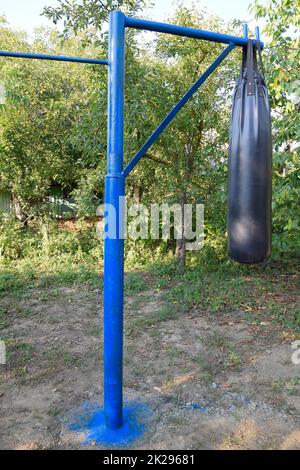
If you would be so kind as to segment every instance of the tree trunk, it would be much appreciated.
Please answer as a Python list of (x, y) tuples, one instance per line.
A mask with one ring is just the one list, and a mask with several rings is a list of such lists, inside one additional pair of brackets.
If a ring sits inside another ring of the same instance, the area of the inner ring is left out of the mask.
[(142, 187), (138, 184), (134, 184), (134, 199), (135, 203), (139, 204), (141, 202), (142, 196)]
[(187, 198), (186, 192), (187, 191), (183, 190), (180, 198), (181, 214), (181, 225), (180, 229), (181, 233), (181, 238), (176, 240), (176, 253), (175, 253), (179, 271), (182, 272), (185, 270), (186, 264), (186, 241), (185, 237), (184, 216), (185, 206)]
[(28, 215), (24, 210), (23, 206), (19, 197), (15, 194), (12, 195), (12, 200), (16, 217), (23, 225), (24, 227), (27, 226), (28, 222)]

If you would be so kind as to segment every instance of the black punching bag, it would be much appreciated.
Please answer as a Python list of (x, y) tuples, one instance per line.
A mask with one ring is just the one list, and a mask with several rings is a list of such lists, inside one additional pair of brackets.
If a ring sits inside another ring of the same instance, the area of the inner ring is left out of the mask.
[(243, 51), (243, 60), (241, 73), (237, 81), (234, 92), (230, 131), (228, 179), (228, 254), (232, 259), (241, 263), (260, 263), (271, 255), (271, 202), (272, 180), (272, 153), (271, 122), (268, 95), (263, 73), (260, 47), (258, 46), (260, 70), (258, 68), (256, 53), (252, 40), (248, 40), (248, 46)]

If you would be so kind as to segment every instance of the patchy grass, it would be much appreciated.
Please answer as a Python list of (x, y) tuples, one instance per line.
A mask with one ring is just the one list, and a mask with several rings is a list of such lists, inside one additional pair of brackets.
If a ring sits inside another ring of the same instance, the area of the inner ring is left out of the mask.
[(300, 394), (300, 390), (299, 386), (300, 382), (300, 378), (298, 377), (294, 377), (288, 380), (282, 379), (277, 380), (272, 383), (272, 390), (277, 393), (282, 392), (280, 393), (285, 392), (290, 396), (299, 396)]
[(156, 264), (152, 269), (153, 274), (163, 276), (157, 282), (158, 286), (173, 286), (167, 290), (166, 296), (168, 301), (177, 305), (178, 310), (186, 312), (194, 308), (199, 308), (212, 314), (225, 313), (242, 310), (250, 321), (266, 321), (282, 325), (295, 332), (300, 332), (300, 280), (299, 263), (290, 260), (286, 262), (276, 262), (271, 261), (265, 265), (249, 266), (238, 265), (232, 262), (227, 261), (223, 263), (213, 262), (202, 265), (190, 266), (183, 275), (177, 274), (172, 263), (168, 263), (163, 267)]
[(0, 330), (5, 328), (9, 325), (7, 317), (7, 313), (6, 309), (2, 308), (0, 308)]
[[(150, 284), (155, 290), (163, 292), (165, 304), (172, 307), (164, 307), (165, 311), (155, 313), (147, 320), (150, 324), (167, 319), (173, 314), (184, 313), (196, 308), (211, 314), (228, 313), (235, 311), (243, 311), (249, 321), (266, 321), (282, 325), (295, 332), (300, 333), (300, 298), (299, 263), (295, 260), (289, 260), (285, 262), (271, 261), (263, 265), (252, 266), (242, 265), (221, 258), (210, 256), (204, 252), (199, 259), (190, 258), (185, 274), (179, 274), (174, 261), (155, 262), (147, 266), (148, 273), (140, 272), (131, 265), (131, 271), (125, 275), (125, 293), (135, 295), (147, 290)], [(20, 298), (35, 289), (44, 289), (79, 284), (89, 285), (101, 288), (103, 284), (101, 261), (99, 265), (89, 258), (76, 260), (69, 253), (52, 259), (28, 258), (0, 265), (0, 297), (13, 292), (15, 299)], [(6, 325), (5, 314), (0, 312), (0, 329)]]
[(209, 336), (207, 340), (207, 344), (210, 346), (218, 348), (223, 350), (224, 349), (228, 349), (226, 348), (230, 347), (230, 343), (226, 337), (222, 334), (218, 333), (220, 332), (215, 331), (210, 335)]
[(129, 320), (125, 332), (126, 336), (134, 337), (142, 331), (149, 328), (149, 334), (153, 337), (157, 335), (157, 331), (152, 328), (162, 322), (178, 318), (178, 312), (174, 306), (166, 304), (152, 311), (151, 313), (141, 317)]
[(6, 349), (6, 353), (7, 363), (9, 364), (9, 368), (14, 371), (17, 375), (21, 375), (25, 372), (28, 365), (33, 358), (34, 348), (32, 344), (25, 342), (15, 338), (9, 338), (5, 339)]
[(195, 363), (199, 368), (201, 372), (200, 376), (202, 381), (206, 384), (211, 384), (209, 383), (213, 382), (214, 376), (214, 368), (213, 364), (209, 363), (207, 359), (207, 358), (202, 355), (198, 355), (193, 358), (193, 360)]
[[(124, 374), (127, 396), (140, 396), (150, 401), (155, 414), (143, 441), (136, 444), (138, 448), (172, 448), (182, 439), (181, 448), (219, 448), (236, 446), (236, 448), (262, 448), (270, 445), (266, 440), (274, 439), (272, 448), (290, 447), (294, 448), (300, 445), (300, 440), (285, 444), (285, 440), (296, 427), (299, 413), (299, 383), (296, 366), (291, 363), (291, 344), (279, 334), (273, 336), (273, 324), (260, 325), (253, 314), (248, 324), (243, 312), (229, 311), (226, 305), (217, 311), (203, 310), (202, 299), (198, 307), (194, 299), (189, 312), (182, 311), (180, 296), (174, 303), (169, 301), (177, 284), (182, 286), (182, 278), (175, 276), (165, 277), (170, 289), (155, 289), (156, 281), (154, 276), (149, 281), (144, 271), (129, 277), (136, 292), (125, 296), (126, 338), (124, 356)], [(0, 371), (4, 414), (3, 421), (6, 432), (0, 444), (3, 448), (16, 448), (30, 441), (42, 448), (77, 448), (81, 445), (70, 432), (67, 439), (63, 422), (68, 413), (86, 400), (101, 403), (103, 399), (103, 361), (102, 296), (93, 286), (76, 284), (72, 286), (28, 289), (20, 302), (16, 301), (14, 293), (0, 299), (4, 318), (11, 324), (5, 334), (9, 352), (8, 364)], [(242, 422), (249, 419), (254, 422), (253, 436), (245, 434)], [(152, 288), (147, 291), (141, 291), (145, 283)], [(252, 288), (261, 284), (252, 279)], [(22, 311), (32, 312), (23, 316)], [(289, 329), (280, 327), (279, 332)]]
[(9, 266), (2, 266), (0, 269), (0, 297), (7, 295), (7, 293), (12, 292), (16, 295), (21, 295), (30, 289), (43, 288), (47, 288), (53, 286), (62, 286), (76, 284), (86, 284), (100, 286), (104, 283), (102, 279), (97, 271), (96, 266), (94, 268), (83, 265), (54, 266), (48, 267), (37, 262), (36, 269), (34, 270), (27, 266), (19, 265), (15, 267)]
[(125, 280), (125, 285), (124, 287), (126, 292), (130, 294), (138, 293), (143, 291), (147, 289), (147, 285), (145, 280), (143, 278), (139, 273), (131, 272), (126, 275)]

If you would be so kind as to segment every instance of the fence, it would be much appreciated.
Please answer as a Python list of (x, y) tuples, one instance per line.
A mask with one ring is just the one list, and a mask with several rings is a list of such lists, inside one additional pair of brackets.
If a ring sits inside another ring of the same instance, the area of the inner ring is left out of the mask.
[[(42, 201), (34, 205), (34, 211), (39, 212), (43, 211), (53, 218), (61, 219), (65, 219), (72, 218), (76, 216), (77, 209), (74, 200), (70, 198), (65, 198), (52, 195), (48, 196)], [(3, 190), (0, 193), (0, 213), (5, 213), (10, 214), (14, 213), (11, 194), (9, 191)]]

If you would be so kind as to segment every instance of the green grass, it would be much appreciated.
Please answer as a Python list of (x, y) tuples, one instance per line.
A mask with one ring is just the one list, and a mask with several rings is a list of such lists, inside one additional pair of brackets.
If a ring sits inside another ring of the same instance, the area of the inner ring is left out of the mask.
[(227, 338), (223, 335), (218, 332), (213, 332), (207, 339), (207, 344), (210, 346), (220, 349), (226, 349), (231, 346)]
[[(299, 276), (299, 264), (296, 260), (272, 261), (256, 266), (240, 265), (228, 260), (224, 248), (224, 243), (217, 240), (208, 242), (201, 251), (188, 254), (188, 265), (183, 275), (179, 272), (172, 253), (156, 251), (146, 243), (138, 242), (134, 243), (128, 240), (125, 265), (128, 272), (125, 277), (125, 294), (132, 297), (151, 288), (162, 292), (165, 301), (170, 307), (168, 312), (154, 313), (148, 322), (163, 321), (175, 312), (183, 314), (193, 309), (216, 315), (241, 311), (249, 321), (260, 321), (265, 320), (281, 325), (300, 333), (300, 314), (299, 293), (300, 289)], [(10, 246), (9, 257), (0, 260), (0, 298), (13, 293), (14, 298), (18, 299), (36, 289), (85, 284), (101, 288), (103, 284), (103, 262), (102, 245), (95, 239), (93, 227), (78, 227), (75, 232), (64, 230), (44, 227), (44, 231), (37, 231), (35, 236), (32, 228), (25, 237), (19, 233), (20, 239), (17, 245), (13, 237), (15, 233), (12, 226), (5, 236), (6, 243)], [(0, 311), (0, 329), (6, 326), (6, 314)], [(138, 270), (148, 271), (147, 277)], [(42, 236), (46, 229), (47, 237)]]
[(159, 323), (162, 322), (177, 318), (178, 314), (178, 312), (174, 306), (170, 305), (163, 305), (159, 310), (155, 311), (154, 311), (149, 315), (148, 315), (143, 318), (139, 319), (136, 323), (140, 324), (141, 326), (150, 327), (154, 326)]
[(241, 359), (240, 355), (232, 351), (232, 352), (229, 353), (228, 358), (228, 365), (231, 366), (236, 366), (241, 364), (242, 363), (242, 359)]
[(7, 311), (5, 309), (1, 308), (0, 309), (0, 330), (1, 330), (9, 326), (9, 324), (7, 318)]
[(127, 273), (126, 277), (125, 278), (125, 292), (128, 294), (132, 294), (141, 292), (147, 289), (147, 285), (145, 281), (139, 273)]
[(156, 265), (152, 269), (153, 274), (159, 273), (165, 285), (171, 286), (166, 294), (168, 301), (176, 304), (179, 311), (186, 312), (193, 308), (199, 309), (211, 314), (230, 313), (241, 311), (247, 320), (260, 322), (264, 320), (278, 325), (282, 325), (296, 332), (300, 332), (300, 310), (299, 293), (300, 289), (299, 274), (299, 265), (296, 260), (288, 260), (284, 262), (270, 261), (264, 265), (251, 266), (241, 265), (228, 261), (220, 261), (217, 259), (190, 265), (183, 275), (177, 274), (173, 264), (168, 262), (165, 267)]
[(72, 353), (61, 347), (57, 347), (48, 350), (43, 353), (44, 356), (47, 361), (48, 365), (54, 369), (60, 364), (64, 364), (67, 366), (72, 367), (77, 366), (81, 363), (81, 358), (77, 355)]
[(277, 393), (281, 393), (285, 392), (289, 396), (299, 396), (300, 392), (299, 388), (300, 378), (298, 377), (294, 377), (292, 378), (287, 380), (281, 379), (274, 381), (271, 385), (272, 390)]
[(22, 295), (24, 291), (37, 288), (40, 289), (56, 286), (61, 286), (73, 284), (88, 284), (97, 287), (102, 287), (103, 281), (96, 266), (88, 266), (84, 264), (79, 264), (66, 263), (49, 265), (36, 261), (35, 268), (33, 260), (31, 266), (21, 263), (13, 268), (13, 265), (0, 267), (0, 298), (12, 292)]
[(9, 338), (5, 340), (7, 357), (7, 364), (9, 368), (14, 369), (18, 369), (22, 368), (28, 364), (31, 360), (33, 356), (34, 348), (32, 344), (23, 342), (17, 339), (13, 338)]
[(213, 365), (208, 362), (206, 358), (202, 355), (197, 355), (197, 356), (193, 358), (193, 360), (200, 369), (201, 370), (201, 374), (200, 376), (202, 381), (207, 384), (212, 382), (214, 377), (214, 369)]
[[(296, 263), (270, 263), (265, 266), (240, 266), (230, 262), (211, 261), (207, 263), (190, 265), (182, 275), (177, 272), (173, 262), (159, 263), (155, 262), (148, 270), (155, 289), (162, 290), (167, 303), (171, 306), (171, 310), (183, 313), (195, 308), (214, 314), (241, 311), (245, 312), (245, 319), (252, 321), (267, 320), (276, 324), (281, 324), (290, 329), (300, 333), (300, 309), (298, 293), (300, 289), (298, 269)], [(86, 284), (101, 288), (103, 284), (103, 280), (99, 273), (101, 269), (97, 264), (73, 263), (69, 256), (59, 261), (55, 259), (48, 263), (31, 259), (0, 266), (0, 297), (13, 292), (16, 299), (33, 289), (37, 289), (76, 284)], [(130, 296), (147, 290), (150, 286), (141, 273), (136, 271), (127, 273), (125, 279), (125, 293)], [(0, 329), (6, 326), (5, 313), (0, 311)], [(158, 319), (170, 315), (164, 312), (154, 317)], [(148, 321), (153, 322), (153, 318)]]
[(177, 318), (178, 314), (178, 312), (174, 306), (170, 305), (164, 305), (154, 314), (153, 315), (153, 319), (156, 323), (159, 322), (166, 321), (172, 319)]
[(149, 333), (151, 336), (155, 336), (158, 334), (157, 330), (152, 328), (162, 322), (178, 318), (178, 310), (172, 305), (167, 304), (162, 306), (157, 310), (155, 310), (150, 314), (137, 318), (136, 317), (128, 323), (125, 332), (126, 336), (134, 337), (143, 329), (149, 329)]

